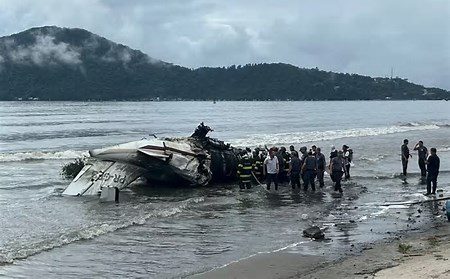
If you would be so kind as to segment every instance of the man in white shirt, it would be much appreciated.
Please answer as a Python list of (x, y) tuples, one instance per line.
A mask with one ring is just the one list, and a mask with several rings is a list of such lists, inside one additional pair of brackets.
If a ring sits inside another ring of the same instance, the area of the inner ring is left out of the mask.
[(274, 182), (276, 192), (278, 190), (278, 186), (277, 175), (279, 171), (279, 164), (278, 160), (276, 156), (274, 156), (274, 151), (272, 148), (269, 152), (269, 156), (264, 160), (263, 174), (266, 175), (267, 173), (267, 190), (271, 190), (270, 189), (271, 182)]

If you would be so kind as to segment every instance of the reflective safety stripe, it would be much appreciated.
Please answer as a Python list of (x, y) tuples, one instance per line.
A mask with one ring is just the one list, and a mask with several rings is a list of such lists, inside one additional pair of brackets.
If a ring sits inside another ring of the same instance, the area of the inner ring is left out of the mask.
[(242, 168), (244, 169), (242, 170), (252, 170), (252, 166), (246, 166)]
[(248, 175), (242, 174), (238, 177), (243, 178), (247, 178), (252, 176), (250, 175)]

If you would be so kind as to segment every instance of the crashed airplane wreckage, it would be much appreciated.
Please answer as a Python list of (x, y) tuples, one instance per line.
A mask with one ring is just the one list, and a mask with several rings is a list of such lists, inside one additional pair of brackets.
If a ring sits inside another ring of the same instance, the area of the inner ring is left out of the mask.
[(81, 196), (86, 195), (101, 195), (110, 189), (121, 190), (141, 178), (145, 178), (148, 183), (171, 185), (205, 186), (213, 182), (232, 180), (236, 178), (236, 174), (238, 162), (237, 154), (238, 150), (221, 141), (207, 137), (208, 132), (213, 130), (201, 123), (190, 137), (184, 138), (147, 139), (89, 151), (90, 157), (88, 157), (83, 168), (64, 191), (63, 195)]

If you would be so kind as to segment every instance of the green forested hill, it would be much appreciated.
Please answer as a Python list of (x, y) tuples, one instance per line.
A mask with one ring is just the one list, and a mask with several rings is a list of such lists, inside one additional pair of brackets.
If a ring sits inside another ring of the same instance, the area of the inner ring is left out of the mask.
[(450, 92), (436, 88), (426, 88), (399, 78), (374, 78), (366, 76), (328, 72), (315, 69), (306, 69), (287, 64), (256, 64), (215, 68), (206, 68), (190, 69), (154, 59), (139, 51), (113, 42), (82, 29), (73, 29), (49, 26), (32, 29), (9, 36), (0, 38), (0, 100), (12, 100), (34, 98), (42, 100), (123, 100), (176, 99), (190, 100), (195, 99), (258, 100), (341, 100), (370, 99), (449, 99)]

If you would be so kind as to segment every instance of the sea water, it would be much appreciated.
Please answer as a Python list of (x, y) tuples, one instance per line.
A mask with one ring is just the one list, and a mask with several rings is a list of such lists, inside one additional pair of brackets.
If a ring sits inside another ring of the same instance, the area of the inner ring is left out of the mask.
[[(144, 277), (167, 278), (187, 276), (212, 269), (258, 253), (283, 250), (303, 254), (336, 256), (356, 245), (388, 237), (395, 232), (408, 233), (445, 220), (440, 203), (431, 203), (421, 206), (385, 206), (385, 202), (414, 201), (424, 199), (425, 185), (421, 184), (416, 153), (411, 149), (419, 139), (429, 148), (436, 147), (441, 160), (441, 171), (437, 186), (449, 194), (450, 148), (450, 103), (443, 101), (349, 101), (345, 102), (204, 102), (0, 102), (0, 224), (0, 275), (11, 277), (77, 278), (82, 277)], [(120, 204), (105, 204), (92, 197), (65, 197), (60, 194), (70, 182), (60, 175), (62, 165), (87, 154), (90, 149), (151, 137), (181, 137), (190, 135), (201, 121), (215, 129), (210, 135), (239, 147), (274, 146), (320, 146), (327, 157), (333, 144), (339, 149), (344, 143), (354, 150), (354, 166), (351, 171), (352, 179), (343, 183), (344, 193), (341, 197), (333, 192), (331, 180), (326, 176), (326, 188), (313, 192), (292, 194), (288, 187), (281, 187), (280, 195), (268, 195), (256, 185), (250, 191), (240, 191), (236, 184), (223, 184), (200, 188), (192, 188), (139, 186), (123, 193)], [(401, 175), (400, 148), (404, 138), (409, 138), (412, 156), (408, 177), (405, 181)], [(318, 225), (324, 229), (328, 241), (313, 242), (302, 237), (302, 230), (311, 225)]]

